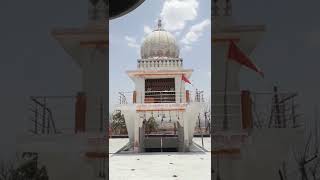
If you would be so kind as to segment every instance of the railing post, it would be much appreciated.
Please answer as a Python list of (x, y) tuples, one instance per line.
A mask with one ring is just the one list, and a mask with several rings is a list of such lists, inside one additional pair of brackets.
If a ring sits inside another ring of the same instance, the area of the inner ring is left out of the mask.
[(103, 101), (101, 96), (100, 99), (100, 132), (103, 132)]
[(276, 112), (276, 128), (280, 128), (281, 127), (280, 112), (279, 99), (278, 94), (278, 90), (277, 86), (274, 86), (274, 104)]
[(80, 92), (79, 92), (76, 98), (75, 108), (75, 133), (80, 132), (85, 132), (86, 120), (86, 95), (84, 93)]
[(38, 106), (35, 102), (35, 131), (34, 129), (35, 134), (38, 134)]
[(292, 126), (294, 129), (296, 126), (296, 121), (295, 106), (295, 102), (293, 97), (292, 102), (292, 109), (291, 107), (292, 121), (293, 125)]
[(45, 130), (46, 118), (46, 97), (43, 97), (43, 107), (42, 122), (42, 134), (45, 134)]
[(135, 90), (133, 93), (133, 104), (137, 103), (136, 102), (137, 92)]
[(189, 90), (186, 90), (186, 102), (189, 103), (190, 103), (190, 97)]
[(252, 102), (250, 96), (250, 92), (248, 91), (242, 91), (241, 94), (241, 101), (242, 119), (242, 128), (245, 129), (252, 128), (253, 126), (252, 109)]
[(50, 132), (50, 116), (47, 116), (47, 134), (51, 133)]

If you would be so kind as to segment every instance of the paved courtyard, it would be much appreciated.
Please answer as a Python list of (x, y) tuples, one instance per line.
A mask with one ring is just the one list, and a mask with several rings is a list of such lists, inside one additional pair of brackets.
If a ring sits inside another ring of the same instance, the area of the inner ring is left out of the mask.
[[(128, 142), (128, 139), (110, 139), (109, 170), (110, 174), (109, 176), (110, 180), (182, 180), (211, 180), (211, 175), (210, 138), (204, 138), (204, 148), (208, 150), (208, 152), (190, 152), (186, 153), (176, 152), (149, 153), (135, 154), (121, 154), (115, 153)], [(201, 138), (194, 138), (194, 142), (201, 146), (202, 146)]]

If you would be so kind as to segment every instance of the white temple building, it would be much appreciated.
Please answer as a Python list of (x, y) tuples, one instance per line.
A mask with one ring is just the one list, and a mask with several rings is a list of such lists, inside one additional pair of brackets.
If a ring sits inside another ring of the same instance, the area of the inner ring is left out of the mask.
[[(135, 88), (132, 94), (132, 103), (128, 104), (122, 104), (118, 107), (124, 115), (131, 145), (135, 152), (152, 151), (170, 149), (173, 151), (189, 151), (192, 141), (196, 120), (201, 108), (201, 103), (199, 99), (192, 102), (190, 90), (186, 90), (184, 78), (188, 79), (192, 75), (193, 69), (183, 69), (183, 60), (179, 55), (179, 46), (174, 36), (163, 28), (161, 20), (159, 20), (157, 28), (146, 36), (141, 46), (141, 58), (137, 62), (137, 70), (126, 71), (128, 75), (135, 84)], [(149, 117), (157, 116), (161, 116), (162, 120), (157, 124), (167, 124), (162, 129), (167, 132), (145, 134)], [(163, 117), (170, 117), (165, 121)], [(172, 130), (176, 127), (176, 133)]]
[[(77, 95), (65, 97), (33, 97), (32, 101), (35, 105), (34, 113), (35, 117), (32, 131), (18, 138), (19, 147), (18, 154), (27, 154), (36, 157), (38, 165), (46, 165), (50, 180), (98, 180), (107, 179), (108, 169), (106, 162), (108, 158), (113, 160), (110, 167), (115, 176), (123, 176), (127, 179), (134, 172), (125, 165), (134, 166), (139, 163), (140, 176), (150, 179), (157, 179), (153, 177), (146, 177), (146, 174), (164, 174), (169, 172), (180, 173), (178, 178), (187, 179), (194, 179), (202, 175), (217, 180), (268, 180), (279, 179), (279, 169), (283, 169), (283, 164), (287, 164), (287, 179), (299, 179), (298, 175), (289, 172), (297, 169), (296, 164), (292, 163), (292, 150), (303, 143), (303, 129), (278, 122), (270, 118), (271, 125), (257, 128), (253, 117), (255, 113), (253, 109), (253, 92), (240, 90), (239, 74), (241, 66), (233, 62), (228, 63), (229, 69), (226, 74), (225, 67), (227, 59), (228, 41), (233, 40), (246, 54), (250, 55), (266, 30), (264, 25), (237, 25), (233, 18), (230, 0), (213, 0), (212, 57), (213, 68), (212, 91), (213, 98), (212, 113), (212, 141), (212, 149), (208, 140), (206, 153), (176, 153), (170, 157), (166, 154), (159, 154), (154, 157), (140, 153), (159, 151), (167, 151), (190, 152), (194, 146), (193, 137), (198, 115), (202, 110), (204, 103), (192, 90), (187, 90), (185, 80), (191, 77), (193, 70), (184, 68), (183, 60), (180, 56), (179, 46), (173, 35), (164, 29), (160, 19), (156, 28), (146, 36), (141, 46), (141, 58), (137, 60), (137, 68), (126, 72), (135, 85), (134, 89), (129, 94), (119, 93), (123, 99), (117, 108), (124, 115), (129, 138), (127, 151), (133, 153), (128, 161), (128, 156), (113, 156), (107, 153), (109, 147), (105, 125), (108, 113), (107, 104), (108, 98), (106, 85), (107, 81), (108, 38), (107, 33), (108, 1), (102, 0), (89, 1), (89, 22), (82, 27), (55, 28), (52, 32), (52, 36), (72, 58), (82, 72), (82, 88)], [(65, 130), (57, 128), (52, 120), (52, 112), (48, 103), (51, 98), (70, 98), (74, 100), (75, 112), (74, 119), (67, 119), (74, 123), (74, 128)], [(178, 165), (168, 170), (168, 159), (176, 161)], [(222, 93), (226, 85), (227, 81), (227, 98), (226, 102)], [(158, 126), (156, 131), (150, 128), (150, 123), (154, 123)], [(136, 162), (136, 158), (141, 155), (146, 161)], [(210, 157), (214, 157), (210, 173), (209, 169)], [(119, 146), (111, 151), (117, 155)], [(167, 179), (175, 177), (171, 174), (161, 179)], [(204, 168), (196, 171), (205, 162)], [(152, 163), (162, 168), (148, 165)], [(226, 114), (224, 106), (226, 106), (228, 119)], [(193, 177), (194, 173), (199, 176)]]

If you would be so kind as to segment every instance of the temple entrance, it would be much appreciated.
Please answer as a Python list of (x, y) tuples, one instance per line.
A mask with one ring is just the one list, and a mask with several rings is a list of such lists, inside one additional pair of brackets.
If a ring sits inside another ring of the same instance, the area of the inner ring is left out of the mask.
[[(179, 122), (174, 122), (167, 119), (162, 122), (156, 121), (157, 116), (155, 117), (152, 115), (148, 120), (144, 120), (139, 134), (140, 138), (140, 144), (141, 152), (179, 152), (179, 134), (184, 133), (182, 132), (177, 132), (176, 124)], [(179, 129), (182, 130), (184, 129)]]
[(178, 152), (178, 148), (145, 148), (145, 152)]

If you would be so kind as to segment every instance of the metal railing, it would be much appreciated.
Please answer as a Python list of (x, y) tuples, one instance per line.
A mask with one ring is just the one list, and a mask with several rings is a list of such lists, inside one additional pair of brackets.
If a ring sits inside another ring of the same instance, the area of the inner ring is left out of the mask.
[(252, 93), (251, 98), (252, 96), (252, 106), (253, 114), (255, 121), (255, 127), (261, 128), (263, 127), (272, 128), (270, 127), (277, 128), (297, 128), (303, 126), (303, 121), (302, 123), (301, 118), (302, 114), (298, 112), (300, 106), (297, 102), (296, 97), (299, 95), (296, 93), (269, 93), (262, 92), (258, 93)]
[[(29, 131), (35, 134), (43, 135), (44, 134), (69, 134), (80, 133), (83, 131), (76, 131), (75, 120), (76, 122), (76, 106), (77, 96), (34, 96), (30, 97), (29, 114)], [(100, 125), (99, 129), (96, 128), (92, 129), (85, 127), (85, 131), (95, 131), (106, 132), (107, 130), (106, 126), (107, 121), (103, 112), (103, 104), (101, 103), (96, 107), (100, 114)]]
[(128, 93), (124, 92), (119, 92), (119, 103), (122, 104), (128, 104), (127, 98), (126, 95)]
[[(298, 95), (297, 93), (279, 92), (250, 92), (250, 99), (251, 103), (250, 107), (245, 107), (250, 109), (254, 128), (295, 128), (303, 126), (301, 119), (302, 114), (299, 111), (299, 105), (297, 102), (296, 98)], [(213, 103), (211, 107), (213, 111), (212, 115), (213, 121), (213, 127), (222, 127), (226, 118), (230, 126), (234, 125), (231, 123), (241, 123), (243, 115), (242, 106), (241, 93), (237, 92), (228, 92), (226, 96), (227, 96), (227, 103), (224, 103), (225, 94), (222, 92), (213, 92)]]
[[(174, 91), (146, 91), (144, 97), (144, 103), (175, 103), (176, 101), (176, 92)], [(182, 99), (183, 98), (179, 96), (179, 92), (178, 94), (177, 92), (178, 98)], [(181, 96), (186, 94), (187, 93), (182, 94), (181, 92), (180, 94)]]
[(133, 104), (137, 102), (148, 103), (180, 103), (184, 102), (188, 103), (193, 102), (205, 102), (205, 99), (203, 93), (205, 92), (196, 90), (197, 91), (186, 91), (182, 92), (178, 91), (152, 91), (138, 92), (134, 91), (130, 92), (119, 92), (119, 104)]
[(67, 122), (73, 122), (74, 118), (74, 106), (75, 96), (33, 96), (29, 98), (31, 103), (29, 107), (29, 111), (31, 116), (29, 116), (29, 120), (31, 124), (29, 131), (35, 134), (55, 134), (62, 133), (60, 128), (59, 131), (56, 126), (57, 120)]

